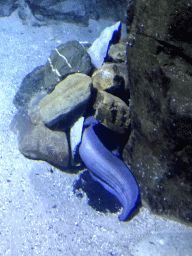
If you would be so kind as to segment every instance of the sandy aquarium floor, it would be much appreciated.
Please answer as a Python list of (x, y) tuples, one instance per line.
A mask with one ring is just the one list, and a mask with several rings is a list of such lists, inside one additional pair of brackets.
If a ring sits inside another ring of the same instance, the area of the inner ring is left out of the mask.
[(78, 175), (70, 175), (54, 168), (54, 173), (50, 172), (51, 166), (45, 162), (28, 160), (18, 151), (17, 138), (10, 130), (10, 124), (16, 110), (12, 102), (14, 96), (24, 77), (36, 67), (45, 63), (50, 54), (50, 51), (60, 44), (72, 39), (93, 42), (104, 28), (113, 24), (102, 20), (101, 22), (91, 21), (88, 28), (68, 24), (56, 25), (41, 28), (28, 26), (23, 26), (15, 12), (9, 18), (0, 18), (0, 256), (10, 255), (8, 256), (39, 255), (44, 256), (55, 255), (81, 256), (88, 255), (114, 255), (118, 256), (165, 255), (191, 255), (192, 247), (192, 229), (178, 223), (154, 216), (147, 210), (142, 208), (137, 216), (130, 222), (123, 223), (118, 221), (117, 214), (102, 214), (94, 210), (87, 204), (87, 200), (77, 198), (73, 193), (73, 182), (78, 179)]

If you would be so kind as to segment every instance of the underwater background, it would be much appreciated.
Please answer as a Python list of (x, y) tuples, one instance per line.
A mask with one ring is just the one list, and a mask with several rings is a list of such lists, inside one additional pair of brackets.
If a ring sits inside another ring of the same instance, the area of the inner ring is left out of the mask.
[[(104, 213), (96, 210), (88, 204), (88, 199), (86, 195), (78, 196), (74, 193), (74, 183), (78, 186), (77, 182), (81, 173), (73, 174), (61, 171), (46, 162), (27, 159), (19, 152), (17, 137), (10, 129), (10, 125), (17, 110), (13, 103), (13, 99), (19, 88), (25, 76), (37, 67), (46, 63), (51, 51), (61, 44), (71, 40), (87, 41), (91, 44), (99, 37), (103, 29), (114, 24), (116, 20), (98, 19), (92, 19), (91, 15), (87, 27), (76, 24), (60, 22), (43, 26), (32, 26), (32, 24), (23, 24), (17, 10), (8, 17), (0, 17), (0, 101), (0, 255), (91, 255), (131, 255), (190, 255), (192, 243), (192, 228), (153, 214), (146, 207), (141, 207), (138, 214), (129, 222), (119, 222), (117, 216), (121, 206), (103, 190), (99, 197), (104, 198), (114, 204), (116, 208), (113, 212), (113, 207), (109, 206), (111, 210)], [(84, 174), (84, 181), (91, 179)], [(125, 23), (122, 30), (125, 37)], [(101, 190), (100, 186), (95, 191)], [(94, 189), (95, 185), (91, 183)]]

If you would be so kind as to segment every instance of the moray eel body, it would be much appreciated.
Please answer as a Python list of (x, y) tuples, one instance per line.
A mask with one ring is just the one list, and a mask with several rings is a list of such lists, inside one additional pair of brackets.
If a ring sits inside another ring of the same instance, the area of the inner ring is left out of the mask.
[(99, 123), (94, 119), (90, 118), (85, 124), (86, 128), (88, 126), (84, 131), (79, 151), (80, 157), (87, 167), (90, 173), (92, 178), (100, 183), (104, 188), (115, 196), (119, 200), (123, 207), (123, 209), (119, 217), (119, 221), (125, 221), (131, 212), (135, 207), (139, 197), (139, 188), (137, 183), (128, 167), (118, 158), (109, 151), (101, 142), (95, 133), (94, 126)]

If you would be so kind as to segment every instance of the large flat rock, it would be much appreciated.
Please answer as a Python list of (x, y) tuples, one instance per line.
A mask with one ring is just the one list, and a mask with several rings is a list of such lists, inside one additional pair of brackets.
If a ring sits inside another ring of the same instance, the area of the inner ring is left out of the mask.
[(39, 103), (39, 111), (44, 123), (49, 126), (51, 126), (61, 121), (68, 127), (74, 123), (82, 114), (85, 111), (87, 103), (91, 95), (91, 91), (92, 81), (90, 77), (84, 74), (74, 74), (70, 75), (56, 86), (53, 92), (42, 99)]

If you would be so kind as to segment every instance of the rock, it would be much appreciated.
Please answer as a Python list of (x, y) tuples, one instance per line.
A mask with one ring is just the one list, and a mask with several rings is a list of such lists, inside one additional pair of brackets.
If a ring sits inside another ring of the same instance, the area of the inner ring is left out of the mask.
[(100, 91), (104, 90), (111, 93), (112, 94), (119, 97), (124, 100), (125, 99), (126, 101), (129, 96), (129, 88), (128, 90), (129, 84), (127, 68), (127, 67), (125, 63), (118, 64), (110, 63), (104, 63), (104, 64), (101, 69), (98, 70), (93, 73), (92, 77), (93, 83), (93, 87)]
[[(126, 22), (125, 11), (127, 7), (127, 2), (123, 0), (124, 1), (110, 1), (84, 0), (48, 0), (41, 1), (37, 0), (18, 0), (20, 8), (19, 12), (19, 16), (25, 24), (29, 24), (35, 26), (58, 24), (60, 25), (59, 21), (68, 22), (74, 24), (78, 24), (82, 26), (89, 26), (89, 20), (91, 19), (98, 20), (100, 17), (104, 20), (111, 20), (115, 22), (120, 20), (124, 23)], [(8, 0), (10, 1), (3, 0), (5, 6), (5, 2), (18, 2), (15, 0)], [(26, 8), (26, 4), (29, 6)]]
[(40, 92), (36, 94), (32, 97), (30, 102), (29, 103), (27, 107), (27, 114), (30, 118), (30, 122), (34, 125), (38, 125), (38, 124), (42, 123), (42, 118), (39, 112), (39, 108), (40, 109), (38, 105), (41, 100), (46, 96), (47, 96), (47, 93), (45, 91), (41, 91), (43, 92)]
[(51, 24), (51, 20), (53, 21), (57, 20), (62, 21), (72, 22), (73, 24), (76, 23), (86, 26), (88, 26), (89, 18), (89, 11), (86, 6), (85, 3), (80, 0), (75, 0), (71, 1), (67, 0), (55, 1), (56, 0), (43, 1), (35, 0), (25, 1), (29, 6), (30, 10), (31, 9), (34, 16), (33, 18), (31, 16), (27, 16), (25, 12), (26, 12), (26, 9), (22, 7), (24, 7), (24, 1), (20, 0), (21, 4), (20, 17), (25, 18), (25, 22), (28, 24), (32, 23), (31, 22), (31, 17), (33, 20), (35, 16), (35, 18), (40, 21), (39, 24), (40, 26), (42, 21), (46, 22), (47, 25)]
[(99, 91), (97, 95), (96, 100), (94, 105), (94, 109), (96, 110), (95, 116), (98, 121), (108, 128), (120, 134), (121, 134), (125, 133), (128, 129), (130, 124), (130, 110), (128, 106), (122, 100), (117, 97), (110, 94), (104, 91)]
[(47, 9), (47, 13), (49, 17), (53, 14), (54, 18), (59, 20), (63, 20), (74, 23), (80, 23), (86, 26), (88, 26), (88, 15), (86, 7), (83, 3), (82, 1), (76, 0), (70, 1), (72, 0), (67, 0), (65, 1), (56, 3), (48, 8)]
[(120, 41), (119, 43), (110, 45), (108, 53), (108, 58), (109, 58), (111, 62), (117, 62), (115, 63), (122, 62), (126, 62), (127, 60), (126, 43), (126, 41)]
[(34, 96), (35, 96), (39, 93), (44, 92), (48, 93), (52, 92), (57, 84), (65, 77), (69, 74), (74, 73), (78, 73), (78, 72), (87, 74), (91, 74), (93, 68), (90, 57), (83, 46), (77, 41), (72, 41), (65, 44), (61, 45), (54, 50), (51, 55), (45, 66), (40, 66), (36, 68), (24, 78), (20, 87), (14, 98), (13, 102), (17, 109), (22, 107), (26, 107)]
[(71, 162), (72, 166), (78, 165), (80, 161), (79, 162), (78, 155), (78, 149), (81, 142), (82, 133), (83, 129), (84, 117), (80, 117), (70, 130), (70, 135), (71, 153), (71, 158), (72, 158)]
[(31, 124), (30, 127), (27, 132), (23, 133), (20, 132), (19, 137), (19, 149), (21, 153), (27, 157), (35, 160), (39, 160), (46, 161), (56, 166), (61, 167), (66, 167), (68, 166), (69, 158), (69, 154), (67, 138), (65, 132), (53, 131), (46, 127), (42, 124), (42, 123), (36, 126), (35, 126)]
[(45, 72), (44, 71), (44, 66), (40, 66), (36, 68), (24, 78), (19, 89), (16, 94), (13, 100), (13, 102), (17, 109), (25, 107), (28, 105), (32, 97), (38, 93), (45, 92), (46, 92), (45, 88), (44, 77)]
[(103, 64), (105, 58), (107, 54), (109, 46), (114, 36), (115, 40), (116, 40), (120, 39), (121, 33), (121, 22), (117, 22), (116, 24), (110, 27), (105, 28), (102, 32), (99, 38), (98, 38), (94, 41), (92, 45), (88, 50), (88, 52), (91, 58), (93, 65), (98, 69), (100, 69)]
[(23, 25), (39, 26), (46, 25), (46, 23), (43, 18), (43, 20), (36, 19), (36, 18), (33, 14), (33, 13), (28, 4), (25, 0), (19, 0), (18, 3), (19, 3), (18, 14), (19, 18), (22, 20)]
[(73, 125), (76, 120), (83, 114), (86, 109), (87, 104), (91, 94), (92, 81), (90, 77), (84, 74), (74, 74), (70, 75), (56, 86), (53, 92), (44, 97), (39, 103), (38, 106), (39, 110), (37, 110), (42, 118), (43, 122), (50, 127), (56, 125), (62, 121), (63, 127), (68, 128)]
[(1, 0), (0, 3), (0, 17), (10, 16), (12, 12), (14, 12), (18, 7), (18, 1), (16, 0), (8, 0), (10, 1), (5, 0)]
[(62, 44), (56, 48), (55, 49), (51, 54), (45, 66), (45, 80), (46, 88), (49, 92), (53, 90), (55, 87), (55, 85), (62, 81), (64, 77), (65, 77), (70, 74), (75, 73), (83, 73), (89, 75), (91, 74), (93, 69), (93, 65), (91, 64), (91, 60), (89, 55), (83, 46), (77, 41), (69, 41), (68, 43)]
[(29, 134), (28, 134), (21, 140), (19, 144), (19, 151), (27, 157), (30, 158), (37, 160), (41, 160), (46, 161), (54, 165), (61, 167), (67, 167), (69, 159), (68, 145), (66, 135), (64, 132), (52, 131), (44, 126), (43, 125), (40, 125), (36, 126), (31, 130)]
[(109, 20), (109, 19), (117, 22), (118, 21), (122, 21), (120, 22), (126, 23), (126, 15), (125, 15), (127, 8), (128, 3), (126, 0), (116, 1), (118, 0), (113, 0), (107, 1), (109, 0), (105, 0), (103, 1), (97, 1), (97, 7), (99, 10), (100, 18), (104, 20)]
[(132, 2), (129, 14), (129, 18), (127, 26), (128, 30), (128, 40), (129, 46), (127, 50), (130, 81), (130, 90), (132, 106), (131, 109), (131, 126), (133, 130), (133, 136), (132, 143), (128, 143), (124, 151), (124, 160), (131, 165), (132, 171), (140, 186), (142, 200), (151, 209), (153, 213), (169, 217), (187, 223), (192, 223), (192, 134), (191, 130), (192, 124), (192, 88), (191, 39), (192, 39), (190, 19), (191, 19), (191, 7), (188, 1), (164, 0), (155, 1), (151, 0), (146, 2), (140, 1)]

